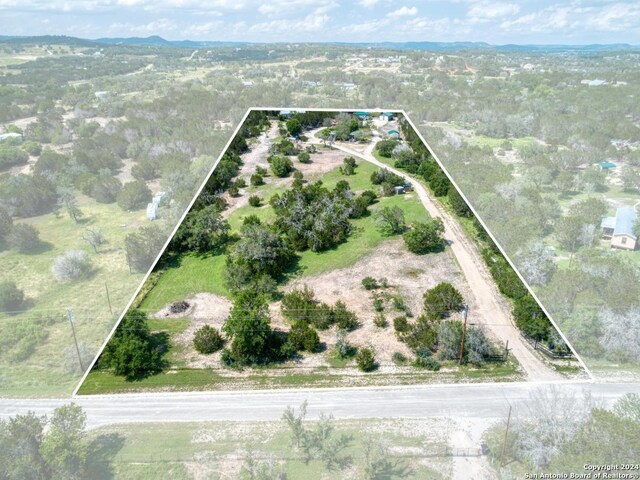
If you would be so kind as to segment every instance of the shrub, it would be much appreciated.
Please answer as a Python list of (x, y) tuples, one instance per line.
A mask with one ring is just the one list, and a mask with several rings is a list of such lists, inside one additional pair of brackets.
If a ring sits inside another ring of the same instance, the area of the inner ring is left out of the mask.
[(406, 333), (411, 329), (411, 327), (406, 317), (404, 316), (400, 316), (395, 318), (394, 318), (393, 322), (394, 326), (394, 330), (399, 334)]
[(392, 360), (395, 365), (400, 366), (406, 365), (407, 361), (408, 360), (406, 356), (400, 352), (394, 352), (392, 356)]
[(256, 173), (264, 177), (265, 176), (267, 176), (268, 172), (266, 168), (259, 166), (257, 166), (255, 170)]
[(237, 186), (233, 185), (231, 185), (228, 189), (227, 191), (231, 197), (238, 197), (239, 195), (239, 190)]
[(28, 153), (21, 149), (17, 147), (8, 145), (0, 145), (0, 169), (8, 168), (15, 165), (19, 165), (27, 163), (29, 157)]
[(418, 222), (414, 224), (411, 229), (404, 233), (403, 238), (406, 246), (412, 253), (419, 254), (423, 254), (442, 249), (444, 240), (442, 236), (444, 229), (444, 224), (438, 217), (427, 222)]
[(307, 164), (311, 163), (311, 157), (309, 153), (307, 152), (300, 152), (302, 153), (298, 154), (298, 160), (301, 162), (299, 163)]
[(362, 283), (363, 287), (367, 290), (371, 290), (379, 288), (379, 286), (376, 280), (372, 277), (366, 277), (362, 279)]
[(246, 180), (243, 178), (237, 178), (235, 181), (235, 186), (238, 188), (245, 188), (247, 185)]
[(39, 237), (39, 233), (37, 229), (31, 225), (23, 223), (21, 223), (13, 226), (13, 227), (7, 237), (7, 242), (10, 247), (22, 253), (30, 253), (35, 251), (40, 247), (42, 243)]
[(137, 210), (145, 207), (152, 200), (152, 193), (145, 183), (141, 181), (133, 181), (125, 184), (122, 189), (118, 193), (116, 199), (119, 206), (124, 210), (128, 211)]
[(293, 170), (293, 165), (290, 159), (286, 157), (282, 156), (275, 156), (271, 158), (270, 164), (272, 172), (277, 176), (282, 178), (288, 176)]
[(77, 250), (69, 250), (63, 255), (56, 257), (53, 264), (52, 269), (53, 276), (60, 282), (68, 282), (78, 280), (88, 276), (92, 269), (91, 262), (86, 252)]
[(346, 330), (338, 330), (336, 342), (335, 347), (335, 353), (338, 357), (342, 359), (352, 357), (356, 352), (356, 348), (351, 345), (346, 338), (347, 332)]
[(374, 319), (374, 325), (379, 328), (385, 328), (388, 326), (388, 322), (386, 318), (382, 312), (379, 312)]
[(308, 352), (315, 352), (319, 349), (320, 343), (319, 337), (317, 333), (306, 321), (298, 320), (293, 325), (288, 335), (282, 350), (285, 356), (290, 356), (300, 350), (304, 350)]
[(249, 197), (248, 201), (250, 206), (255, 207), (259, 207), (261, 204), (261, 199), (260, 197), (256, 195), (253, 195)]
[(374, 370), (377, 366), (375, 359), (375, 353), (372, 347), (365, 347), (358, 350), (355, 357), (357, 366), (361, 371), (365, 372), (369, 372)]
[(359, 324), (356, 314), (347, 309), (345, 304), (341, 301), (337, 301), (333, 309), (333, 317), (335, 322), (339, 329), (351, 331), (357, 328)]
[(458, 290), (452, 284), (443, 281), (431, 289), (427, 290), (424, 295), (424, 300), (425, 314), (431, 318), (443, 318), (447, 316), (452, 312), (461, 310), (464, 305), (464, 299)]
[(375, 296), (373, 299), (373, 307), (376, 312), (382, 312), (384, 309), (384, 304), (383, 299), (379, 296)]
[(18, 310), (22, 305), (24, 301), (24, 292), (18, 288), (14, 282), (8, 281), (2, 281), (0, 284), (0, 310), (2, 311), (9, 312)]
[(422, 356), (418, 355), (412, 364), (414, 367), (423, 368), (433, 371), (440, 371), (441, 365), (437, 360), (432, 357), (428, 356)]
[(196, 331), (193, 341), (194, 346), (197, 351), (202, 354), (210, 354), (219, 350), (224, 345), (224, 340), (218, 330), (208, 325), (204, 325), (203, 327)]
[(258, 173), (253, 173), (250, 178), (250, 182), (252, 186), (259, 186), (264, 184), (264, 180), (262, 175)]
[(396, 310), (401, 311), (406, 311), (407, 307), (402, 296), (398, 295), (394, 295), (396, 296), (393, 296), (393, 305)]

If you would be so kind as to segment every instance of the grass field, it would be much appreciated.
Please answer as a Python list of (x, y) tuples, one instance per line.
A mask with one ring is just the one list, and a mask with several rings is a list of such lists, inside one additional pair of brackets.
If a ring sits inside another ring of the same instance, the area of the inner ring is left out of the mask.
[(522, 376), (518, 371), (516, 362), (512, 360), (504, 364), (488, 364), (480, 369), (467, 366), (459, 367), (453, 362), (446, 363), (441, 371), (435, 372), (409, 367), (393, 373), (372, 373), (364, 375), (347, 366), (323, 367), (319, 367), (304, 373), (297, 371), (288, 372), (292, 367), (272, 366), (268, 368), (268, 375), (261, 369), (250, 369), (251, 373), (240, 375), (232, 370), (172, 368), (140, 380), (128, 381), (107, 371), (96, 369), (88, 375), (78, 393), (84, 395), (139, 392), (144, 391), (199, 391), (268, 389), (291, 388), (320, 388), (366, 386), (464, 383), (472, 380), (478, 382), (509, 382), (521, 380)]
[[(98, 467), (92, 473), (95, 478), (104, 478), (99, 471), (105, 461), (109, 462), (114, 479), (197, 478), (238, 478), (248, 450), (252, 450), (255, 458), (263, 460), (271, 458), (283, 466), (289, 480), (329, 480), (346, 478), (347, 472), (361, 475), (365, 465), (364, 440), (377, 438), (380, 429), (385, 429), (385, 443), (389, 449), (389, 458), (399, 466), (408, 467), (402, 475), (388, 478), (425, 479), (447, 478), (451, 468), (451, 458), (445, 455), (449, 434), (444, 420), (434, 419), (405, 420), (401, 419), (365, 419), (361, 420), (334, 420), (332, 436), (344, 435), (351, 439), (338, 455), (351, 458), (349, 464), (345, 469), (328, 470), (319, 460), (303, 461), (302, 452), (292, 447), (290, 433), (283, 421), (254, 422), (217, 422), (129, 424), (99, 428), (90, 433), (90, 438), (104, 446), (101, 461), (92, 462)], [(312, 429), (316, 421), (305, 421), (305, 428)]]
[[(115, 204), (99, 204), (86, 196), (78, 196), (78, 204), (84, 214), (83, 222), (76, 224), (65, 213), (44, 215), (24, 220), (39, 230), (43, 246), (37, 254), (24, 254), (11, 250), (0, 251), (0, 260), (3, 265), (2, 278), (16, 283), (25, 292), (27, 307), (24, 311), (11, 314), (0, 314), (0, 335), (5, 335), (18, 324), (34, 324), (40, 317), (51, 317), (51, 324), (44, 328), (45, 338), (34, 347), (34, 353), (15, 362), (13, 347), (0, 353), (0, 393), (4, 395), (57, 395), (71, 392), (80, 377), (79, 372), (67, 372), (64, 366), (66, 352), (73, 347), (73, 336), (65, 314), (67, 308), (74, 307), (75, 325), (79, 343), (84, 344), (89, 350), (96, 351), (110, 330), (119, 312), (123, 309), (140, 280), (142, 275), (129, 273), (122, 245), (123, 237), (144, 221), (144, 211), (124, 212)], [(51, 268), (55, 257), (71, 249), (87, 251), (95, 270), (88, 279), (62, 284), (53, 279)], [(98, 225), (108, 241), (96, 254), (82, 238), (85, 229)], [(113, 313), (110, 312), (105, 282), (109, 292)]]

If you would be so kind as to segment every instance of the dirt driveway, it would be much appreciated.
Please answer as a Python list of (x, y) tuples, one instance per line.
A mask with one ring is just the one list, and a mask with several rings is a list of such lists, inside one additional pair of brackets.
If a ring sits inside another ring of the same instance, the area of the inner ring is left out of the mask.
[[(362, 151), (354, 150), (348, 146), (335, 143), (333, 147), (348, 154), (359, 157), (381, 168), (385, 168), (412, 183), (415, 191), (431, 217), (440, 217), (445, 225), (444, 235), (471, 289), (476, 307), (470, 310), (469, 322), (485, 324), (489, 330), (503, 344), (508, 341), (509, 347), (531, 381), (546, 381), (563, 380), (562, 376), (554, 371), (539, 358), (526, 343), (513, 323), (509, 305), (498, 291), (490, 274), (475, 245), (469, 240), (456, 219), (442, 208), (437, 200), (433, 198), (423, 185), (405, 172), (389, 166), (377, 160), (372, 153), (379, 136), (374, 136), (373, 141)], [(309, 137), (314, 143), (322, 144), (310, 131)]]

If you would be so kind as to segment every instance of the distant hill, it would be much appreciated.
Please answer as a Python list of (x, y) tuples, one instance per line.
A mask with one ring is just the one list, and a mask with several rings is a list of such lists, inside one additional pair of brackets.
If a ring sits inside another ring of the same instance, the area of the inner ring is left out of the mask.
[(0, 35), (0, 43), (10, 43), (33, 44), (52, 44), (59, 45), (82, 46), (95, 47), (97, 44), (93, 41), (79, 38), (60, 35), (28, 36), (10, 36)]
[[(515, 44), (493, 45), (483, 42), (424, 42), (328, 42), (332, 45), (349, 46), (392, 50), (448, 52), (470, 50), (483, 50), (488, 51), (532, 53), (594, 53), (606, 51), (635, 50), (640, 51), (640, 46), (625, 44), (556, 45), (519, 45)], [(0, 43), (53, 44), (62, 44), (80, 46), (119, 45), (192, 48), (221, 47), (255, 45), (266, 45), (260, 42), (193, 41), (189, 40), (167, 40), (159, 36), (114, 38), (108, 37), (93, 40), (54, 35), (25, 37), (0, 35)], [(288, 42), (311, 45), (311, 42)], [(277, 44), (286, 44), (285, 41)]]
[(113, 38), (99, 38), (94, 41), (101, 44), (118, 45), (137, 45), (160, 46), (166, 46), (192, 48), (198, 48), (212, 46), (229, 46), (246, 45), (246, 42), (229, 42), (207, 41), (201, 41), (181, 40), (175, 41), (167, 40), (159, 36), (152, 36), (148, 37), (135, 37)]

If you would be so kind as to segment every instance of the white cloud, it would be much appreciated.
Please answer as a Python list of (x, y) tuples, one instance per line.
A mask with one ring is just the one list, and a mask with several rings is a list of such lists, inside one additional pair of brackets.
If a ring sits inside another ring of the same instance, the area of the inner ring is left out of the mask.
[(407, 16), (413, 16), (417, 15), (418, 11), (416, 7), (410, 7), (404, 6), (400, 8), (387, 14), (388, 17), (393, 18), (397, 18)]
[(380, 0), (359, 0), (358, 4), (361, 6), (368, 8), (375, 6), (378, 2)]
[(494, 2), (483, 0), (472, 5), (467, 13), (467, 17), (472, 21), (479, 22), (498, 19), (510, 16), (515, 15), (520, 11), (519, 5), (512, 3), (498, 2)]

